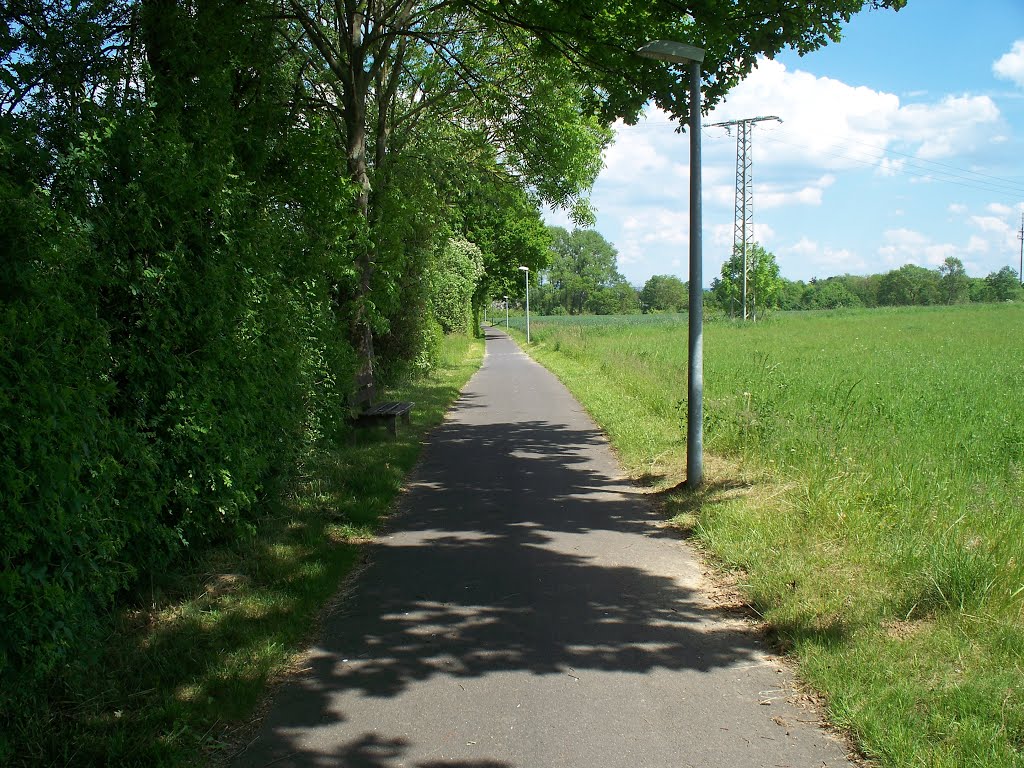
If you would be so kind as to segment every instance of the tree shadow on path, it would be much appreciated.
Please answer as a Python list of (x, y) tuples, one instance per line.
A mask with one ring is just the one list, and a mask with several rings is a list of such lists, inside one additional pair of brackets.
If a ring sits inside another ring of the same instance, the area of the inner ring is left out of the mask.
[[(708, 605), (669, 565), (664, 532), (652, 525), (660, 519), (647, 503), (595, 462), (591, 449), (605, 441), (598, 431), (541, 421), (475, 424), (459, 420), (446, 423), (435, 434), (389, 532), (370, 548), (370, 566), (361, 574), (351, 594), (326, 620), (322, 640), (311, 654), (305, 672), (280, 689), (259, 737), (236, 761), (237, 766), (415, 766), (455, 765), (467, 768), (505, 768), (501, 761), (413, 762), (405, 754), (418, 746), (408, 734), (414, 724), (404, 723), (356, 723), (356, 704), (378, 713), (388, 709), (378, 704), (414, 694), (418, 687), (442, 681), (466, 689), (469, 681), (506, 680), (511, 673), (584, 679), (596, 672), (643, 676), (656, 670), (704, 672), (754, 661), (760, 650), (752, 634), (718, 623)], [(467, 693), (464, 707), (483, 706)], [(424, 720), (441, 713), (424, 711)]]

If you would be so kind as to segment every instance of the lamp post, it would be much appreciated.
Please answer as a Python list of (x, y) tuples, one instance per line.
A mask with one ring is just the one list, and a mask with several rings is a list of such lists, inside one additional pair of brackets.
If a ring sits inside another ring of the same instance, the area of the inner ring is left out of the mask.
[(530, 324), (529, 301), (529, 268), (526, 266), (520, 266), (519, 270), (524, 271), (526, 286), (526, 327), (527, 343), (530, 344)]
[(506, 295), (504, 296), (506, 315), (506, 329), (510, 328), (509, 327), (509, 309), (508, 296)]
[(687, 467), (686, 484), (693, 491), (703, 483), (703, 460), (702, 435), (703, 413), (702, 317), (703, 303), (702, 270), (701, 135), (701, 65), (705, 53), (704, 49), (673, 41), (656, 40), (645, 44), (636, 52), (642, 57), (689, 66), (689, 126), (690, 134), (689, 293), (688, 332)]

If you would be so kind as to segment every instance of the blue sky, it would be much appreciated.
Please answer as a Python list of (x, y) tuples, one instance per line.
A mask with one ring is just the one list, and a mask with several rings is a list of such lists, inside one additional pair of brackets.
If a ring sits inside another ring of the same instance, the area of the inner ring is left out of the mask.
[[(865, 11), (851, 21), (841, 42), (804, 57), (787, 52), (772, 61), (765, 60), (704, 122), (777, 114), (784, 123), (758, 123), (753, 134), (755, 239), (775, 254), (784, 277), (794, 279), (883, 272), (911, 262), (934, 269), (949, 255), (962, 259), (970, 275), (983, 276), (1004, 266), (1018, 267), (1018, 233), (1024, 208), (1024, 0), (911, 0), (903, 11)], [(597, 211), (596, 228), (618, 248), (620, 271), (636, 285), (657, 273), (687, 277), (688, 141), (663, 114), (651, 110), (637, 127), (619, 126), (591, 199)], [(719, 127), (703, 129), (704, 240), (705, 282), (717, 275), (732, 246), (736, 140)], [(565, 224), (564, 218), (553, 214), (551, 223)]]

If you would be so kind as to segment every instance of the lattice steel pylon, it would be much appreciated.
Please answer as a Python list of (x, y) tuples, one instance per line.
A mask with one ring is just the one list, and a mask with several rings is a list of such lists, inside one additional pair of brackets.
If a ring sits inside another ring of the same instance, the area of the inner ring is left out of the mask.
[(778, 116), (760, 116), (750, 118), (727, 121), (710, 124), (706, 127), (724, 127), (727, 131), (734, 125), (737, 129), (736, 172), (734, 218), (734, 238), (733, 253), (742, 252), (743, 258), (742, 293), (743, 320), (748, 319), (748, 247), (753, 241), (753, 193), (752, 170), (752, 131), (754, 123), (770, 120), (782, 122)]

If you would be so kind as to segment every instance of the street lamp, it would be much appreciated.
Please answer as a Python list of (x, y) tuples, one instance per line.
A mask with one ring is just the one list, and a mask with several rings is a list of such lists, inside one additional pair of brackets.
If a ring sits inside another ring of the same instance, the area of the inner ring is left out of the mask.
[(526, 266), (520, 266), (519, 270), (524, 271), (526, 286), (526, 327), (527, 343), (530, 344), (530, 325), (529, 302), (529, 268)]
[(506, 294), (504, 297), (505, 302), (506, 318), (506, 328), (508, 331), (509, 325), (509, 306), (508, 297)]
[(701, 129), (701, 65), (705, 53), (704, 49), (673, 41), (658, 40), (647, 43), (637, 51), (639, 56), (675, 64), (688, 64), (690, 79), (689, 110), (690, 150), (689, 281), (688, 354), (687, 485), (692, 491), (703, 483), (702, 436), (703, 411), (702, 320), (703, 289), (702, 285)]

